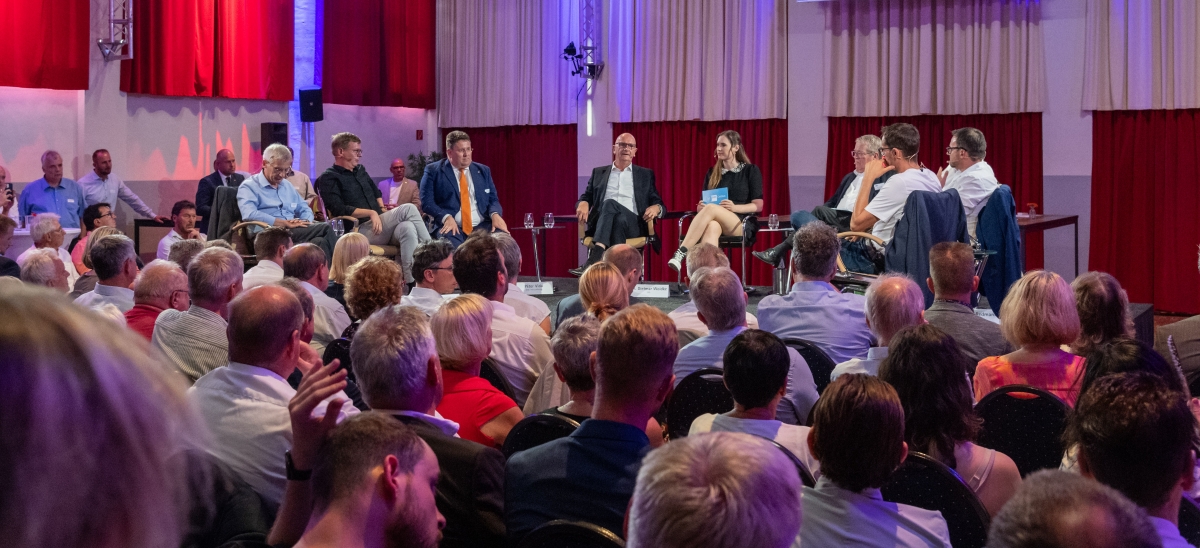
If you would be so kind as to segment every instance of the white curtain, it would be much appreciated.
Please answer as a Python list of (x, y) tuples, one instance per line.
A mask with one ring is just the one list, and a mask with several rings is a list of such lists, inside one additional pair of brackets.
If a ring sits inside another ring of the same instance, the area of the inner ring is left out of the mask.
[(787, 0), (610, 0), (603, 25), (606, 69), (599, 82), (607, 89), (610, 112), (616, 113), (614, 121), (622, 122), (785, 118), (787, 113)]
[(576, 96), (585, 80), (570, 75), (570, 64), (560, 56), (569, 42), (578, 42), (578, 2), (574, 0), (437, 0), (437, 16), (439, 31), (437, 41), (437, 107), (440, 127), (484, 127), (514, 125), (573, 124), (577, 119)]
[(825, 109), (828, 116), (891, 116), (1041, 112), (1046, 102), (1044, 51), (1039, 2), (1026, 0), (844, 0), (829, 3), (826, 8), (825, 50), (826, 84)]
[(1200, 108), (1200, 41), (1196, 38), (1200, 25), (1200, 11), (1195, 0), (1088, 0), (1086, 18), (1083, 110), (1124, 110)]

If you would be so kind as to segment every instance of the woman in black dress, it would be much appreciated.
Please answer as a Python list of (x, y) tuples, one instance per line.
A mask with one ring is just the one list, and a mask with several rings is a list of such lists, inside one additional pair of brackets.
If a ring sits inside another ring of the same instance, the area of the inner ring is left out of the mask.
[(715, 152), (717, 163), (706, 173), (704, 189), (728, 188), (728, 198), (717, 204), (698, 203), (697, 214), (692, 221), (678, 249), (667, 265), (679, 272), (688, 249), (700, 242), (717, 245), (720, 236), (742, 236), (742, 218), (763, 211), (762, 175), (758, 167), (750, 163), (737, 131), (728, 130), (718, 134)]

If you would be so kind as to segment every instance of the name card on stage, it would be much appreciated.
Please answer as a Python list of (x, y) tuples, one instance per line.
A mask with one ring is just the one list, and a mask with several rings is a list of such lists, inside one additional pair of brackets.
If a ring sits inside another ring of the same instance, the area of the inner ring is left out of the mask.
[(670, 286), (667, 284), (651, 284), (641, 283), (636, 285), (631, 296), (643, 299), (646, 298), (658, 298), (665, 299), (670, 297)]
[(974, 312), (976, 316), (986, 319), (996, 324), (1000, 324), (1000, 320), (994, 313), (990, 308), (976, 308)]
[(522, 292), (528, 295), (552, 295), (554, 292), (553, 283), (548, 281), (544, 281), (542, 282), (519, 282), (516, 284)]

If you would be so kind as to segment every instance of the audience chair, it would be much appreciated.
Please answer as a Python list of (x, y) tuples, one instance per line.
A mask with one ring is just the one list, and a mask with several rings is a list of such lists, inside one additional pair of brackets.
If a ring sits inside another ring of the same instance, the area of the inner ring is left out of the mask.
[(803, 485), (807, 487), (815, 487), (816, 481), (810, 470), (807, 467), (794, 453), (773, 439), (765, 438), (777, 448), (784, 453), (797, 469), (798, 473)]
[(1065, 447), (1061, 439), (1070, 409), (1062, 400), (1047, 391), (1027, 385), (1010, 385), (998, 389), (988, 394), (976, 404), (976, 412), (983, 420), (982, 429), (978, 438), (978, 444), (1006, 454), (1013, 459), (1023, 477), (1040, 469), (1059, 468)]
[(540, 526), (528, 534), (516, 547), (521, 548), (623, 548), (626, 544), (619, 536), (604, 528), (590, 523), (585, 522), (562, 520), (554, 520)]
[(813, 375), (818, 393), (822, 393), (831, 381), (831, 374), (836, 365), (833, 361), (816, 343), (804, 339), (790, 338), (782, 341), (788, 346), (796, 350), (806, 362)]
[(723, 370), (718, 368), (704, 368), (690, 374), (677, 385), (667, 404), (667, 433), (669, 439), (678, 439), (687, 436), (691, 423), (702, 414), (711, 413), (724, 413), (734, 409), (734, 402), (731, 394), (725, 386), (723, 380)]
[(494, 358), (489, 357), (483, 360), (480, 370), (480, 377), (486, 380), (496, 388), (515, 401), (516, 397), (514, 388), (505, 376), (501, 372)]
[[(718, 247), (725, 250), (736, 249), (741, 249), (741, 270), (740, 274), (744, 289), (749, 293), (753, 294), (753, 289), (748, 285), (747, 270), (747, 252), (756, 244), (758, 225), (758, 217), (752, 214), (742, 218), (742, 236), (721, 236), (718, 241)], [(684, 226), (686, 221), (698, 213), (695, 211), (688, 211), (681, 214), (678, 221), (679, 240), (681, 243), (686, 232)], [(685, 269), (681, 269), (677, 274), (677, 282), (682, 288), (682, 277)]]
[(568, 436), (579, 427), (579, 423), (568, 417), (552, 413), (539, 413), (524, 418), (511, 429), (504, 442), (502, 451), (506, 459), (510, 458), (515, 453), (541, 445), (550, 441)]
[[(347, 385), (344, 391), (351, 399), (355, 407), (362, 411), (370, 410), (363, 399), (355, 377), (350, 354), (351, 341), (343, 337), (334, 340), (327, 346), (322, 356), (322, 362), (326, 365), (335, 359), (339, 360), (339, 369), (347, 370)], [(289, 379), (289, 384), (294, 379), (293, 389), (298, 387), (301, 378), (298, 368)]]
[(1178, 525), (1180, 533), (1188, 543), (1193, 546), (1200, 545), (1200, 507), (1188, 497), (1184, 495), (1181, 500), (1178, 518)]
[[(839, 240), (854, 238), (864, 239), (872, 241), (882, 249), (884, 243), (882, 239), (870, 233), (850, 231), (836, 234)], [(837, 260), (837, 273), (846, 274), (851, 272), (846, 265), (839, 253)], [(872, 279), (878, 275), (874, 273), (854, 272), (855, 274)], [(868, 279), (866, 283), (870, 284)]]
[[(636, 249), (641, 253), (642, 259), (642, 273), (646, 272), (647, 255), (649, 250), (653, 250), (658, 243), (657, 230), (658, 217), (651, 222), (647, 224), (648, 235), (644, 237), (639, 237), (626, 239), (624, 243)], [(590, 250), (593, 245), (593, 237), (586, 235), (587, 222), (577, 221), (578, 225), (578, 235), (580, 243), (586, 248)], [(571, 215), (570, 219), (575, 219)]]
[(906, 459), (882, 488), (881, 492), (885, 501), (909, 505), (930, 510), (940, 511), (948, 525), (951, 543), (955, 548), (980, 548), (985, 547), (990, 520), (989, 514), (975, 494), (955, 471), (928, 455), (918, 452), (909, 452)]

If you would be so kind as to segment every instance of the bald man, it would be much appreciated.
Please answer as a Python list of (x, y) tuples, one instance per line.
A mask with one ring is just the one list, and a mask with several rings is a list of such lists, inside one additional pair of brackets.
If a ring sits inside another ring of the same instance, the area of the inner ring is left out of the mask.
[(141, 335), (149, 342), (152, 338), (155, 322), (160, 313), (169, 308), (184, 313), (190, 306), (187, 274), (177, 264), (164, 260), (155, 260), (145, 266), (135, 282), (133, 288), (134, 307), (124, 313), (127, 326), (132, 330)]
[(390, 165), (391, 178), (380, 181), (378, 185), (384, 200), (386, 209), (390, 209), (403, 204), (410, 203), (421, 209), (421, 205), (419, 189), (417, 182), (407, 177), (406, 164), (404, 160), (396, 157)]
[(73, 180), (63, 177), (63, 157), (57, 151), (47, 150), (41, 158), (43, 177), (30, 183), (22, 190), (19, 200), (19, 214), (23, 217), (40, 213), (53, 213), (59, 215), (62, 228), (80, 228), (80, 223), (86, 204), (82, 188)]
[(236, 172), (236, 158), (233, 152), (227, 149), (221, 149), (217, 154), (213, 164), (214, 172), (199, 181), (195, 200), (196, 212), (199, 217), (196, 225), (200, 232), (207, 234), (209, 226), (208, 222), (210, 217), (215, 195), (215, 189), (222, 186), (237, 187), (244, 181), (244, 176)]
[[(576, 214), (579, 222), (587, 224), (585, 235), (593, 237), (593, 246), (589, 249), (588, 260), (578, 268), (570, 271), (574, 276), (581, 276), (586, 267), (600, 260), (606, 249), (629, 239), (648, 235), (648, 224), (665, 212), (663, 202), (656, 189), (654, 171), (632, 164), (637, 150), (636, 138), (627, 133), (617, 137), (613, 147), (614, 163), (594, 169), (586, 190), (579, 198)], [(659, 243), (654, 241), (655, 249), (659, 251)]]

